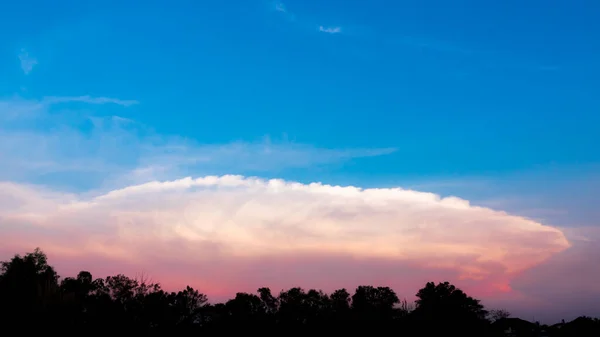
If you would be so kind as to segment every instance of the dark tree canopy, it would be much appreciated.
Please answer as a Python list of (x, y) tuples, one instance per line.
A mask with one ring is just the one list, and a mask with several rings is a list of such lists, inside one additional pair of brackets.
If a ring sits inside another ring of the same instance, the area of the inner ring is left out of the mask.
[[(457, 329), (462, 328), (464, 333), (470, 334), (476, 334), (487, 326), (487, 313), (480, 301), (469, 296), (448, 282), (438, 283), (428, 282), (424, 288), (420, 289), (417, 293), (416, 307), (413, 313), (417, 319), (433, 333), (444, 331), (448, 329)], [(433, 324), (430, 322), (436, 322), (442, 324)]]
[(514, 318), (503, 310), (493, 310), (489, 315), (482, 304), (448, 282), (427, 284), (417, 292), (414, 305), (400, 300), (395, 291), (388, 287), (358, 286), (352, 294), (345, 289), (339, 289), (327, 294), (320, 290), (297, 287), (281, 291), (275, 296), (269, 288), (260, 288), (254, 293), (238, 293), (226, 303), (209, 303), (207, 296), (190, 286), (178, 292), (164, 291), (161, 286), (142, 277), (131, 278), (121, 274), (94, 279), (90, 272), (82, 271), (75, 277), (60, 279), (40, 249), (22, 256), (16, 255), (11, 259), (0, 263), (0, 332), (8, 331), (20, 335), (45, 334), (77, 335), (84, 334), (101, 335), (122, 333), (151, 336), (219, 336), (234, 334), (280, 335), (318, 333), (336, 336), (353, 334), (415, 336), (453, 335), (468, 336), (506, 336), (507, 330), (514, 336), (600, 336), (600, 322), (596, 319), (581, 317), (572, 322), (548, 327)]
[(451, 311), (458, 315), (463, 315), (470, 318), (485, 319), (487, 312), (479, 301), (465, 294), (464, 292), (448, 282), (439, 283), (436, 285), (432, 282), (428, 282), (424, 288), (420, 289), (416, 295), (418, 299), (416, 300), (417, 310), (434, 315), (441, 312)]

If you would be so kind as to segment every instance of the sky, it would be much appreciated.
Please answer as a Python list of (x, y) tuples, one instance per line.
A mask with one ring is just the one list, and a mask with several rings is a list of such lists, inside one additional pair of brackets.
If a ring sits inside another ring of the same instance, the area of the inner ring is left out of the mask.
[(217, 301), (264, 286), (277, 290), (298, 286), (328, 290), (365, 284), (390, 286), (409, 301), (427, 281), (450, 281), (491, 308), (504, 308), (525, 319), (553, 322), (582, 315), (599, 315), (600, 285), (600, 149), (600, 4), (596, 1), (454, 1), (260, 0), (140, 2), (136, 1), (35, 1), (2, 3), (0, 14), (0, 259), (41, 247), (63, 277), (88, 269), (96, 278), (121, 273), (133, 276), (145, 273), (169, 290), (191, 285)]

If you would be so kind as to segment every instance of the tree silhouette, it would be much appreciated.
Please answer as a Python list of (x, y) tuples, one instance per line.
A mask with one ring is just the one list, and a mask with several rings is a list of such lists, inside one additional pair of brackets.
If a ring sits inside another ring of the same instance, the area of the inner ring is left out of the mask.
[(367, 318), (371, 319), (377, 317), (391, 316), (394, 306), (400, 302), (399, 299), (394, 291), (388, 287), (359, 286), (352, 297), (352, 309), (361, 315), (372, 316)]
[(177, 324), (185, 323), (190, 324), (197, 323), (201, 321), (202, 308), (204, 307), (208, 300), (207, 296), (201, 293), (190, 286), (186, 286), (186, 289), (177, 293), (171, 293), (171, 304), (176, 311), (177, 315)]
[(71, 335), (82, 334), (104, 335), (117, 333), (152, 336), (220, 336), (229, 334), (264, 335), (270, 336), (296, 334), (349, 335), (359, 332), (371, 335), (432, 336), (439, 335), (484, 336), (506, 336), (507, 332), (516, 337), (535, 336), (561, 337), (600, 336), (600, 320), (582, 316), (571, 322), (545, 326), (512, 317), (506, 310), (493, 310), (488, 314), (493, 324), (486, 319), (488, 313), (482, 304), (448, 282), (438, 283), (429, 282), (417, 292), (414, 307), (406, 301), (400, 302), (395, 292), (389, 287), (358, 286), (352, 295), (345, 289), (334, 290), (330, 295), (320, 290), (296, 287), (281, 291), (274, 297), (269, 288), (259, 288), (256, 294), (239, 292), (226, 303), (209, 303), (206, 295), (189, 286), (177, 292), (166, 292), (159, 284), (142, 277), (131, 278), (122, 274), (94, 279), (91, 273), (82, 270), (76, 277), (68, 277), (61, 280), (41, 250), (37, 249), (32, 252), (0, 263), (0, 332), (8, 331), (24, 335), (55, 334)]
[[(26, 323), (34, 316), (39, 324), (53, 325), (57, 323), (54, 316), (59, 313), (58, 308), (60, 293), (58, 285), (58, 276), (53, 267), (48, 264), (46, 255), (37, 247), (32, 253), (28, 253), (24, 256), (16, 255), (9, 261), (0, 262), (0, 300), (2, 307), (0, 314), (6, 321), (12, 324), (26, 326), (28, 331), (36, 328)], [(42, 313), (50, 313), (43, 316)]]
[(387, 287), (360, 286), (356, 288), (354, 295), (351, 298), (351, 315), (353, 320), (353, 324), (360, 326), (370, 325), (373, 333), (381, 334), (390, 329), (395, 318), (395, 313), (394, 306), (400, 302), (398, 296), (391, 288)]
[(264, 288), (259, 288), (258, 291), (261, 301), (263, 302), (268, 313), (273, 314), (277, 311), (279, 307), (279, 303), (278, 299), (273, 296), (270, 289), (266, 287), (262, 287)]
[(424, 288), (420, 289), (417, 293), (416, 307), (414, 313), (420, 324), (434, 331), (442, 330), (471, 335), (483, 334), (482, 330), (487, 322), (486, 318), (487, 312), (479, 301), (465, 294), (464, 292), (448, 282), (438, 283), (428, 282)]
[(225, 305), (225, 309), (227, 313), (228, 326), (229, 330), (235, 330), (230, 332), (241, 332), (254, 333), (265, 332), (261, 331), (266, 323), (266, 317), (267, 313), (265, 305), (257, 295), (245, 293), (237, 293), (234, 299), (227, 301)]

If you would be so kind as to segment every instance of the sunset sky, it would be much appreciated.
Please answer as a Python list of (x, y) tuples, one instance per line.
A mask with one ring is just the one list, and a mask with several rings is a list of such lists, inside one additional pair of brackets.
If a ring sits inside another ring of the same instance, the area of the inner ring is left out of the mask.
[(0, 7), (0, 260), (41, 247), (62, 277), (87, 269), (96, 277), (118, 274), (147, 275), (171, 291), (189, 284), (217, 301), (267, 285), (276, 291), (295, 286), (328, 290), (365, 284), (392, 286), (401, 298), (411, 299), (427, 281), (450, 281), (491, 308), (504, 308), (525, 319), (552, 322), (584, 315), (600, 315), (600, 57), (600, 3), (592, 1), (423, 1), (293, 0), (277, 2), (259, 0), (217, 1), (42, 1), (8, 2)]

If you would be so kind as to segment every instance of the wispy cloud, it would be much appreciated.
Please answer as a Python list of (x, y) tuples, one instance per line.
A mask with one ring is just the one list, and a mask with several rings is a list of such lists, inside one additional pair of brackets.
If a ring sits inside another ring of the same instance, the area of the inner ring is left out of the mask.
[[(4, 159), (0, 179), (27, 178), (62, 172), (82, 172), (99, 175), (98, 179), (119, 176), (121, 180), (131, 178), (135, 183), (141, 179), (172, 178), (178, 174), (222, 172), (236, 171), (236, 173), (277, 171), (292, 168), (305, 168), (349, 161), (355, 158), (385, 155), (394, 152), (394, 148), (370, 148), (328, 149), (294, 142), (265, 140), (257, 141), (241, 141), (218, 144), (205, 144), (175, 136), (157, 135), (149, 128), (125, 117), (88, 114), (78, 115), (77, 110), (70, 109), (62, 115), (60, 103), (77, 102), (96, 104), (112, 103), (129, 106), (138, 102), (108, 98), (84, 96), (69, 97), (47, 97), (37, 102), (16, 98), (0, 101), (0, 135), (0, 157)], [(162, 169), (146, 170), (158, 167)], [(45, 125), (41, 130), (38, 125)]]
[(281, 2), (275, 2), (273, 5), (273, 9), (277, 12), (282, 16), (291, 22), (295, 22), (296, 20), (296, 16)]
[(21, 50), (18, 56), (22, 70), (26, 75), (29, 74), (38, 63), (37, 59), (29, 55), (29, 54), (25, 49), (21, 49)]
[[(274, 10), (286, 18), (290, 21), (296, 21), (296, 17), (283, 3), (279, 2), (275, 2), (273, 5)], [(316, 27), (318, 27), (318, 31), (333, 34), (341, 33), (342, 31), (341, 27), (337, 26), (327, 27), (321, 25)], [(316, 26), (314, 23), (308, 22), (305, 20), (297, 20), (307, 29), (312, 29)]]
[(133, 105), (139, 104), (139, 102), (135, 100), (124, 100), (112, 98), (104, 97), (92, 97), (88, 95), (83, 96), (79, 96), (63, 97), (50, 96), (46, 97), (41, 102), (48, 104), (53, 104), (73, 102), (79, 102), (91, 104), (114, 104), (121, 105), (127, 107)]
[(279, 12), (287, 13), (287, 11), (285, 5), (283, 3), (277, 2), (279, 3), (275, 3), (275, 10)]
[(329, 27), (319, 26), (319, 31), (322, 32), (326, 33), (333, 34), (341, 33), (341, 27), (337, 26), (333, 27)]
[(0, 122), (10, 120), (34, 118), (43, 118), (53, 106), (59, 104), (77, 102), (89, 104), (114, 104), (128, 107), (140, 103), (135, 100), (123, 100), (114, 98), (102, 97), (92, 97), (88, 95), (80, 96), (63, 97), (51, 96), (45, 97), (39, 100), (29, 100), (16, 96), (8, 99), (0, 100)]

